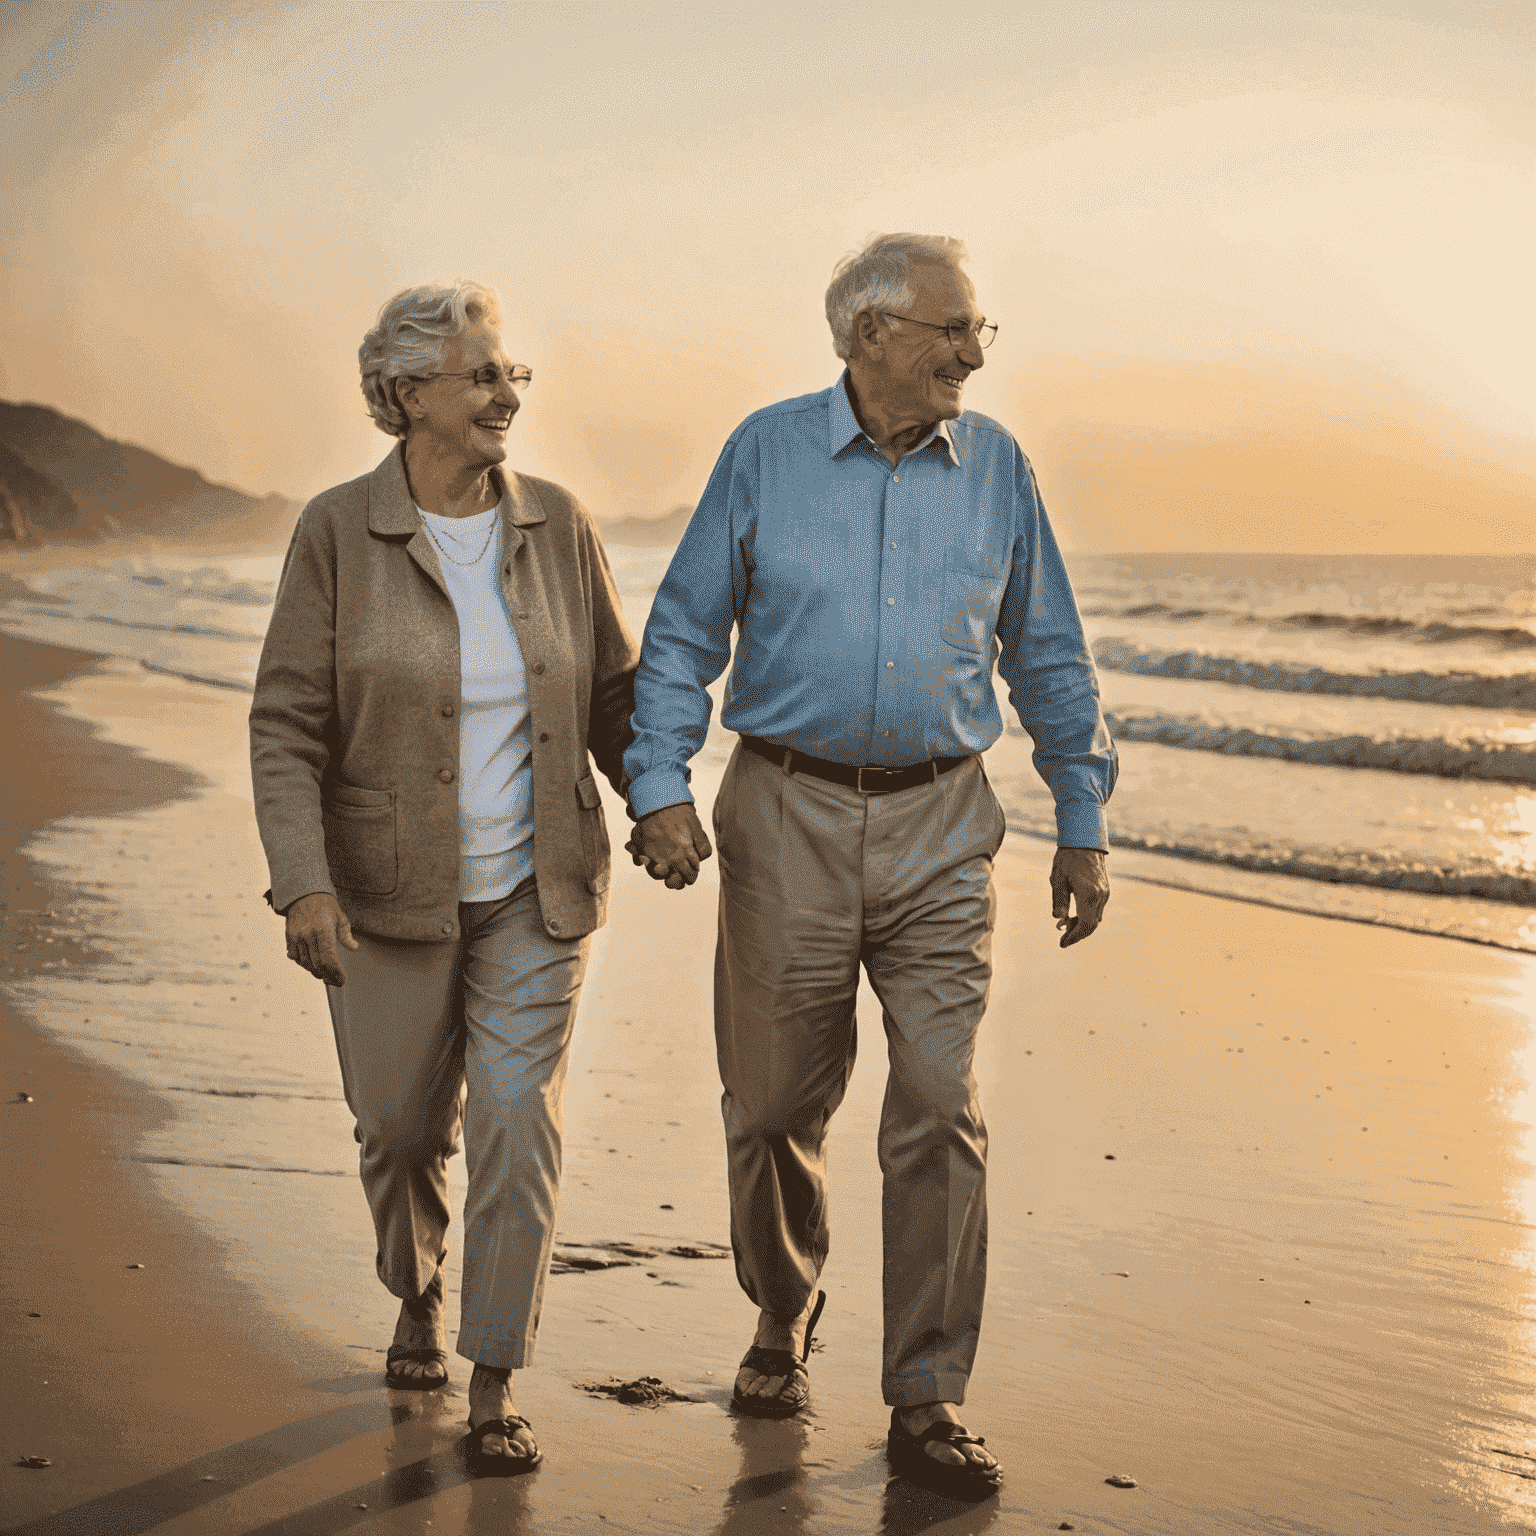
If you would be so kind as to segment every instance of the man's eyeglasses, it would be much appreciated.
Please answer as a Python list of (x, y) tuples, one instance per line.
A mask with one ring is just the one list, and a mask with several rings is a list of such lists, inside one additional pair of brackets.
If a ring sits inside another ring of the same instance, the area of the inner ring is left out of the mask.
[(889, 312), (881, 312), (884, 316), (931, 328), (945, 330), (952, 345), (957, 351), (966, 345), (973, 338), (979, 346), (984, 349), (990, 346), (996, 337), (998, 326), (983, 319), (971, 325), (957, 321), (942, 325), (922, 321)]
[(515, 389), (521, 390), (531, 384), (532, 370), (523, 365), (509, 365), (505, 368), (488, 364), (477, 369), (458, 372), (438, 372), (426, 375), (409, 376), (419, 382), (441, 377), (470, 377), (479, 388), (494, 389), (503, 379)]

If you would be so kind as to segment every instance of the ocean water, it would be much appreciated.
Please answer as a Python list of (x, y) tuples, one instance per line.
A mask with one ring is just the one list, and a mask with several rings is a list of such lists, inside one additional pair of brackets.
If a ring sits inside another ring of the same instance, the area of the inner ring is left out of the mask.
[[(1111, 841), (1129, 855), (1153, 855), (1175, 883), (1265, 902), (1536, 951), (1536, 557), (1346, 557), (1189, 554), (1075, 557), (1069, 563), (1100, 674), (1105, 710), (1122, 755), (1122, 772), (1110, 809)], [(63, 566), (25, 576), (25, 590), (0, 600), (0, 627), (12, 634), (109, 654), (221, 689), (250, 690), (282, 556), (278, 550), (210, 561), (168, 553)], [(987, 767), (1017, 833), (1053, 836), (1052, 802), (1030, 763), (1031, 744), (1015, 722), (989, 755)], [(609, 552), (628, 615), (639, 630), (671, 551), (615, 545)], [(716, 724), (707, 751), (717, 757), (730, 743)]]

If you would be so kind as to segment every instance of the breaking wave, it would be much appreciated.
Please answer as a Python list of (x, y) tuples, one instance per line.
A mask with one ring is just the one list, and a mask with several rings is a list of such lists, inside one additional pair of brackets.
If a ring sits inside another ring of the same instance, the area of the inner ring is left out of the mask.
[[(1454, 867), (1386, 852), (1283, 845), (1229, 838), (1204, 842), (1134, 830), (1110, 830), (1111, 847), (1137, 850), (1265, 874), (1295, 876), (1317, 881), (1416, 893), (1476, 898), (1519, 906), (1536, 907), (1536, 875), (1509, 871), (1489, 859), (1465, 858)], [(1053, 841), (1056, 835), (1055, 821), (1011, 808), (1006, 812), (1010, 829)]]
[[(1217, 619), (1247, 626), (1260, 626), (1279, 631), (1329, 631), (1371, 638), (1388, 638), (1434, 644), (1477, 642), (1510, 649), (1536, 649), (1536, 629), (1524, 624), (1471, 624), (1397, 616), (1315, 611), (1263, 615), (1228, 607), (1182, 606), (1158, 600), (1128, 605), (1085, 605), (1082, 611), (1085, 617), (1182, 621)], [(1490, 610), (1468, 610), (1464, 616), (1486, 613)]]
[(1196, 651), (1173, 651), (1119, 638), (1103, 637), (1092, 644), (1096, 664), (1107, 670), (1146, 676), (1180, 678), (1227, 683), (1271, 691), (1395, 699), (1455, 706), (1517, 710), (1536, 709), (1536, 673), (1493, 675), (1471, 672), (1339, 672), (1316, 666), (1254, 661)]
[(1367, 768), (1440, 777), (1536, 785), (1536, 743), (1505, 742), (1473, 737), (1461, 739), (1368, 736), (1364, 734), (1328, 737), (1293, 736), (1239, 727), (1197, 716), (1149, 712), (1105, 714), (1110, 729), (1116, 740), (1155, 743), (1184, 749), (1346, 768)]

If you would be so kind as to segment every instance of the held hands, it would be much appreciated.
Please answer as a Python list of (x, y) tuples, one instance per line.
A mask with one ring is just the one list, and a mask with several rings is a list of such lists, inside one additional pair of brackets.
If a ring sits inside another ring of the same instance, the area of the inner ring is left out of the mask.
[(353, 937), (348, 920), (332, 894), (313, 893), (300, 898), (288, 907), (286, 913), (287, 957), (330, 986), (345, 986), (347, 974), (340, 961), (338, 944), (354, 951), (360, 947)]
[[(1053, 918), (1057, 919), (1057, 929), (1065, 929), (1059, 946), (1065, 948), (1089, 937), (1099, 924), (1110, 893), (1106, 854), (1096, 849), (1062, 847), (1057, 849), (1050, 874)], [(1076, 913), (1069, 916), (1069, 903), (1075, 897)]]
[(692, 803), (682, 803), (663, 808), (639, 818), (625, 847), (636, 866), (644, 866), (651, 878), (665, 882), (668, 889), (679, 890), (696, 882), (702, 861), (711, 856), (712, 848)]

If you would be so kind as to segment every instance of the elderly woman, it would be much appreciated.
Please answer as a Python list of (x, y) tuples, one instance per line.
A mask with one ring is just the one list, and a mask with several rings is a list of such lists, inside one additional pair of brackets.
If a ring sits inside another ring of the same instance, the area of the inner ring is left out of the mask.
[(372, 473), (318, 495), (303, 511), (287, 556), (257, 677), (251, 727), (256, 812), (273, 882), (267, 899), (286, 919), (288, 956), (326, 983), (347, 1103), (355, 1117), (361, 1174), (377, 1235), (377, 1273), (402, 1304), (385, 1377), (391, 1387), (428, 1390), (447, 1384), (443, 1265), (449, 1216), (446, 1164), (463, 1135), (468, 1177), (458, 1353), (472, 1361), (468, 1451), (480, 1471), (525, 1472), (542, 1459), (526, 1420), (514, 1413), (511, 1372), (531, 1362), (551, 1252), (561, 1158), (562, 1099), (573, 1020), (592, 932), (604, 922), (610, 849), (589, 757), (618, 786), (638, 649), (624, 622), (609, 568), (588, 512), (560, 486), (498, 467), (530, 373), (504, 350), (496, 294), (473, 283), (411, 288), (389, 300), (360, 348), (363, 391), (375, 424), (402, 441)]

